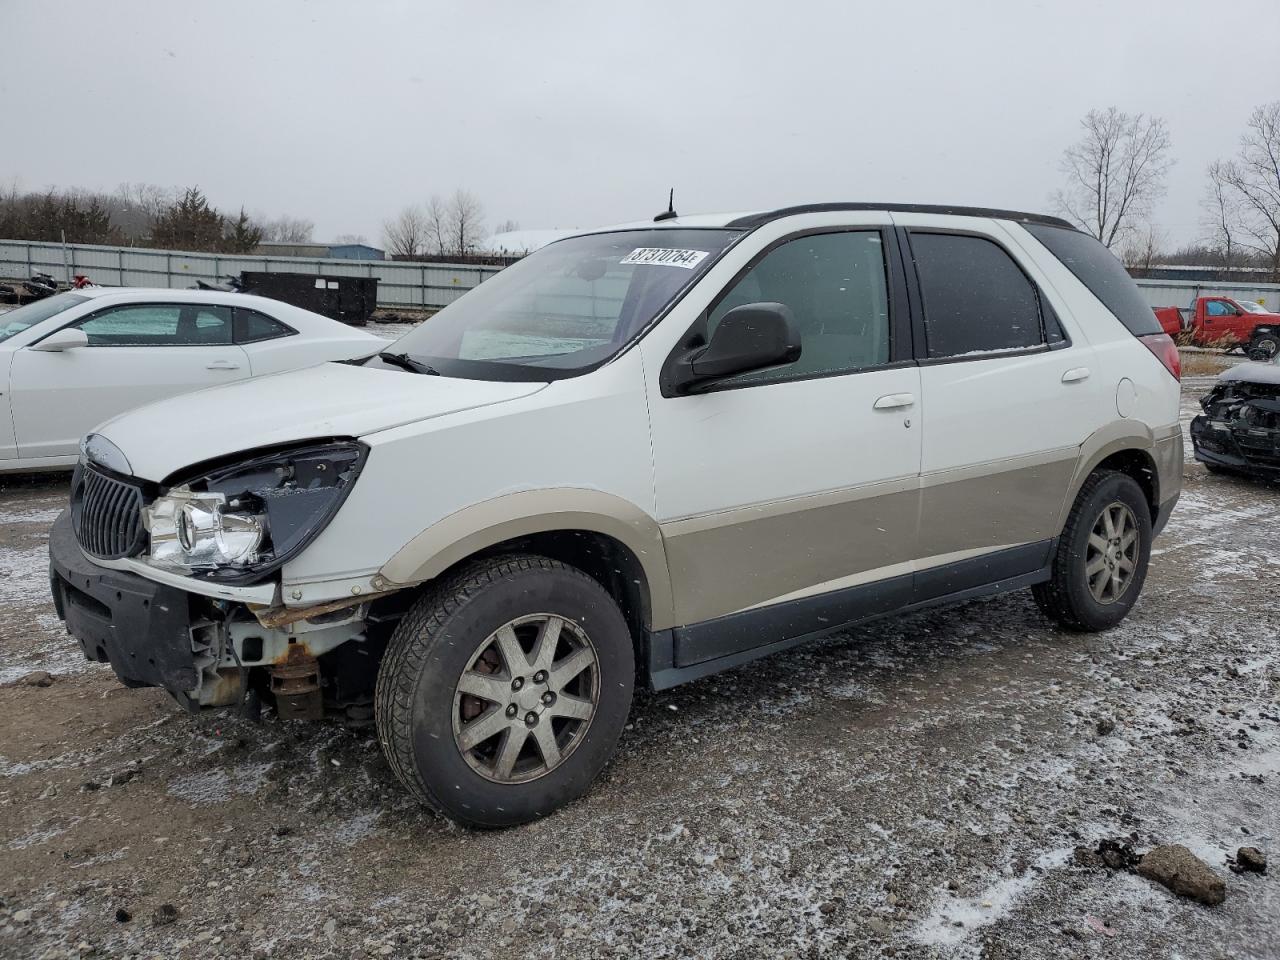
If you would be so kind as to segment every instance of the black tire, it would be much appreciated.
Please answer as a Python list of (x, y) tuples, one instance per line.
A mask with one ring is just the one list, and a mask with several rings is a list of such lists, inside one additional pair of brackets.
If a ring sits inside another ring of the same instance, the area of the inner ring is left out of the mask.
[[(1072, 507), (1057, 547), (1050, 580), (1032, 587), (1033, 597), (1044, 614), (1066, 628), (1083, 632), (1095, 632), (1109, 629), (1123, 620), (1138, 598), (1147, 572), (1152, 538), (1150, 508), (1143, 490), (1130, 476), (1114, 471), (1098, 471), (1087, 478)], [(1090, 537), (1107, 508), (1120, 503), (1131, 512), (1138, 534), (1134, 566), (1123, 592), (1109, 602), (1099, 602), (1091, 591), (1086, 568)]]
[[(615, 601), (598, 583), (580, 571), (557, 561), (533, 555), (509, 555), (482, 560), (429, 587), (396, 627), (380, 668), (376, 688), (376, 724), (383, 751), (395, 775), (417, 799), (463, 825), (484, 828), (511, 827), (546, 815), (584, 794), (611, 757), (628, 715), (634, 689), (635, 667), (631, 633)], [(494, 782), (472, 768), (455, 739), (457, 685), (474, 660), (478, 645), (512, 620), (547, 613), (577, 625), (589, 639), (598, 667), (598, 698), (592, 718), (559, 765), (524, 783)]]
[(1275, 357), (1280, 351), (1280, 335), (1269, 333), (1255, 337), (1248, 347), (1247, 354), (1251, 360), (1267, 361)]

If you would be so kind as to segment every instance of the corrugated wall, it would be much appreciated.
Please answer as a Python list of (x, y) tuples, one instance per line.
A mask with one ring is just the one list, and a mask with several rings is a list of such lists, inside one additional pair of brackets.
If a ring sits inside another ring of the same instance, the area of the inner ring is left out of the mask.
[(249, 270), (379, 278), (378, 305), (388, 307), (442, 307), (501, 269), (493, 267), (432, 263), (422, 264), (385, 261), (201, 254), (128, 247), (115, 247), (0, 240), (0, 277), (22, 279), (39, 270), (62, 280), (80, 272), (101, 285), (176, 288), (192, 288), (198, 280), (212, 282), (223, 276)]
[[(377, 277), (379, 307), (443, 307), (502, 268), (497, 267), (434, 263), (420, 264), (390, 261), (197, 254), (139, 248), (80, 245), (0, 240), (0, 277), (24, 279), (37, 269), (64, 280), (76, 273), (83, 273), (96, 283), (107, 285), (185, 288), (194, 286), (197, 279), (209, 281), (245, 270), (312, 273), (319, 275)], [(1187, 307), (1196, 296), (1215, 294), (1261, 302), (1270, 310), (1280, 311), (1280, 285), (1248, 283), (1243, 284), (1143, 279), (1136, 282), (1151, 305)]]
[(1280, 285), (1274, 284), (1182, 281), (1140, 279), (1135, 281), (1152, 307), (1174, 306), (1187, 307), (1199, 296), (1225, 296), (1240, 300), (1259, 302), (1269, 311), (1280, 311)]

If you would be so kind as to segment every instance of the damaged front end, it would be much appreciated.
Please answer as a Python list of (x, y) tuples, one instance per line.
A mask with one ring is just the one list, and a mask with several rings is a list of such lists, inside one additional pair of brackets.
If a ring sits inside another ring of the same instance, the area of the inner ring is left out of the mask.
[(318, 718), (326, 712), (336, 712), (356, 721), (370, 719), (377, 667), (398, 614), (396, 596), (294, 611), (250, 605), (198, 595), (122, 570), (95, 565), (80, 552), (68, 513), (62, 514), (50, 532), (51, 584), (57, 612), (90, 660), (109, 664), (121, 681), (129, 687), (156, 686), (167, 690), (187, 709), (268, 704), (283, 718)]
[(1250, 371), (1231, 370), (1232, 376), (1223, 376), (1201, 403), (1204, 414), (1193, 419), (1190, 426), (1195, 458), (1213, 469), (1232, 471), (1275, 479), (1280, 478), (1280, 367), (1268, 365), (1250, 375)]

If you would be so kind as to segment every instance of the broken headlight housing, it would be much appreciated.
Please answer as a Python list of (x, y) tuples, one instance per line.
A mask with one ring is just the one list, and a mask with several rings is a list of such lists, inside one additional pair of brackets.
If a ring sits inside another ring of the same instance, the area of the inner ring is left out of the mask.
[(362, 467), (369, 448), (356, 441), (340, 441), (295, 447), (205, 469), (201, 474), (179, 479), (143, 509), (143, 524), (149, 535), (149, 550), (144, 559), (153, 566), (224, 582), (244, 584), (263, 578), (302, 550), (328, 524), (346, 496)]

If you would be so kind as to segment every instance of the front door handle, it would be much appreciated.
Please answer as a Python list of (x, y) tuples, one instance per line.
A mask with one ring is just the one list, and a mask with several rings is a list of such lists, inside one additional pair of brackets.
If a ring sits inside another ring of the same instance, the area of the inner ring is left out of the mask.
[(1090, 370), (1086, 367), (1078, 367), (1067, 370), (1063, 375), (1061, 379), (1063, 383), (1071, 383), (1080, 382), (1087, 379), (1090, 375)]
[(899, 393), (881, 396), (873, 403), (873, 409), (880, 410), (896, 409), (900, 408), (909, 407), (914, 404), (914, 396), (910, 393)]
[(206, 369), (213, 370), (236, 370), (240, 369), (240, 364), (227, 360), (216, 360), (206, 365)]

